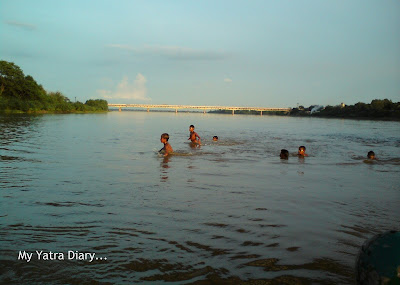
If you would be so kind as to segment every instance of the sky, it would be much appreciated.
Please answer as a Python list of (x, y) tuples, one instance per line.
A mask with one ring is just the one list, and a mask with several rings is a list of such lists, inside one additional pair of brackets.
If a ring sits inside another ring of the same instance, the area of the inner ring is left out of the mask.
[(105, 99), (110, 103), (136, 103), (265, 107), (294, 107), (298, 104), (306, 106), (349, 104), (387, 98), (395, 102), (400, 101), (400, 0), (251, 0), (204, 0), (200, 1), (168, 0), (78, 0), (59, 1), (47, 0), (0, 0), (0, 59), (16, 63), (26, 75), (30, 75), (48, 91), (59, 91), (72, 100), (84, 102), (89, 99)]

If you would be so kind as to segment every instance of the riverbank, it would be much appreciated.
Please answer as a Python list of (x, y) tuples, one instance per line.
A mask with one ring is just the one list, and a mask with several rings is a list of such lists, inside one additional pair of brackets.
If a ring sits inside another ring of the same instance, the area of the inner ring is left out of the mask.
[[(383, 121), (400, 121), (400, 118), (396, 117), (377, 117), (355, 116), (350, 117), (342, 116), (326, 116), (318, 114), (289, 114), (291, 113), (286, 114), (273, 112), (265, 112), (261, 115), (260, 112), (252, 112), (246, 111), (244, 112), (234, 112), (233, 116), (240, 115), (262, 116), (268, 116), (291, 117), (314, 118), (337, 119), (343, 119), (360, 120)], [(232, 116), (232, 113), (231, 111), (227, 112), (219, 111), (209, 111), (205, 114), (212, 114), (227, 115)], [(153, 110), (150, 112), (161, 113), (176, 113), (172, 110)], [(142, 112), (147, 113), (147, 110), (138, 109), (134, 110), (122, 110), (122, 112)], [(185, 110), (177, 113), (192, 113), (203, 114), (203, 112), (195, 111), (190, 111)], [(109, 112), (119, 112), (118, 109), (109, 109)]]
[(361, 120), (380, 121), (400, 121), (400, 118), (396, 117), (376, 117), (354, 116), (350, 117), (342, 116), (338, 116), (310, 115), (290, 115), (288, 116), (295, 117), (317, 118), (332, 119), (342, 119), (357, 120)]
[[(358, 116), (354, 115), (350, 116), (336, 115), (338, 116), (330, 115), (326, 115), (319, 113), (312, 114), (308, 113), (286, 113), (286, 114), (282, 112), (263, 112), (262, 116), (284, 116), (295, 117), (316, 118), (343, 119), (360, 120), (383, 121), (400, 121), (400, 117), (376, 117), (362, 116)], [(235, 115), (252, 115), (261, 116), (260, 112), (251, 112), (245, 111), (247, 112), (235, 112), (234, 116)], [(211, 111), (207, 113), (216, 114), (221, 114), (232, 115), (232, 113), (230, 112), (218, 111)]]
[(336, 106), (329, 106), (312, 105), (307, 108), (301, 106), (291, 109), (290, 116), (313, 117), (334, 118), (364, 120), (369, 120), (400, 121), (400, 102), (393, 102), (388, 99), (375, 99), (368, 103), (359, 102), (353, 105), (347, 105), (343, 103)]
[(101, 113), (105, 113), (110, 112), (107, 110), (85, 111), (67, 111), (69, 112), (61, 111), (50, 111), (44, 110), (34, 111), (30, 111), (12, 110), (0, 110), (0, 114), (7, 114), (5, 115), (12, 114), (29, 114), (33, 115), (50, 114), (82, 114)]

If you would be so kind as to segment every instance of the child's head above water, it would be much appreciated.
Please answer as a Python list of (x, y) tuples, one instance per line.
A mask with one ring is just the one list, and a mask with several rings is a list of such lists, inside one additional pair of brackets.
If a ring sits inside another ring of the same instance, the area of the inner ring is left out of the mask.
[(160, 142), (164, 144), (164, 147), (158, 152), (160, 153), (164, 153), (163, 156), (165, 157), (174, 152), (171, 146), (168, 141), (169, 139), (169, 135), (168, 133), (164, 133), (161, 135)]
[(213, 141), (218, 141), (218, 136), (213, 136)]
[(288, 159), (289, 155), (289, 154), (288, 150), (284, 149), (281, 149), (280, 156), (281, 159)]
[(190, 125), (189, 128), (191, 131), (194, 130), (195, 126), (194, 128), (194, 125)]
[(161, 140), (164, 139), (166, 140), (164, 141), (168, 141), (169, 139), (169, 134), (167, 133), (163, 133), (161, 136)]
[(367, 155), (368, 158), (371, 159), (375, 159), (375, 153), (373, 151), (369, 151)]
[(306, 147), (304, 146), (300, 146), (298, 150), (298, 155), (303, 155), (304, 156), (305, 155)]

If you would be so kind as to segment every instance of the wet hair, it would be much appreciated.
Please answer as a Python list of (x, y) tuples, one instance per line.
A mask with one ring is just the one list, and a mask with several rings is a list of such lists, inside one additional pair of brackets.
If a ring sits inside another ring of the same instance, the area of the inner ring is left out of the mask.
[(373, 151), (369, 151), (367, 155), (368, 158), (374, 158), (375, 157), (375, 153)]
[(218, 136), (213, 136), (213, 140), (214, 139), (218, 140)]
[(288, 150), (284, 149), (281, 149), (280, 158), (283, 159), (287, 159), (289, 158), (289, 154)]
[(195, 128), (194, 125), (190, 125), (189, 128)]
[(304, 149), (305, 152), (306, 148), (305, 146), (301, 146), (300, 145), (299, 150)]
[(169, 134), (167, 133), (163, 133), (161, 136), (161, 138), (163, 138), (167, 140), (168, 142), (169, 138)]

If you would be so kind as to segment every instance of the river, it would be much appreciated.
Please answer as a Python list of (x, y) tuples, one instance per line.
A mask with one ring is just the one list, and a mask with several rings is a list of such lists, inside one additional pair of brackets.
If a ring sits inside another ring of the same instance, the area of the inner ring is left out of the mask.
[[(400, 172), (400, 123), (378, 121), (233, 115), (186, 113), (125, 111), (97, 114), (39, 115), (0, 115), (0, 283), (9, 284), (226, 284), (311, 284), (353, 284), (355, 259), (362, 243), (376, 234), (391, 230), (399, 230)], [(159, 135), (168, 132), (175, 155), (163, 159), (157, 152), (162, 146)], [(192, 148), (188, 143), (189, 127), (192, 123), (203, 140), (201, 148)], [(303, 159), (296, 156), (299, 145), (305, 145), (309, 156)], [(291, 152), (288, 160), (279, 160), (279, 152), (283, 147)], [(378, 161), (365, 160), (369, 150), (375, 151)], [(218, 142), (211, 141), (214, 134), (220, 138)]]

